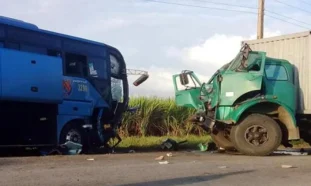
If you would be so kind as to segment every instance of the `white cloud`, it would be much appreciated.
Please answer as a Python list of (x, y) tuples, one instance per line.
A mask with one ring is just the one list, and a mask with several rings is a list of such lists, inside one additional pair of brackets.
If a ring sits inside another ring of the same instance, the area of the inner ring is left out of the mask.
[(131, 84), (140, 76), (134, 76), (130, 75), (128, 76), (130, 87), (130, 95), (133, 96), (150, 96), (169, 97), (173, 97), (174, 95), (174, 88), (172, 78), (173, 75), (179, 73), (179, 72), (172, 69), (156, 67), (154, 66), (149, 67), (151, 68), (133, 68), (135, 69), (144, 70), (148, 71), (149, 77), (145, 82), (140, 85), (136, 87)]
[[(281, 35), (282, 33), (282, 32), (278, 30), (276, 31), (271, 31), (270, 29), (266, 29), (264, 32), (264, 38), (272, 37)], [(256, 34), (254, 34), (252, 35), (247, 39), (256, 39), (257, 35)]]
[(204, 65), (211, 64), (217, 66), (221, 66), (225, 63), (231, 60), (238, 51), (238, 47), (243, 39), (243, 37), (241, 36), (233, 36), (221, 34), (215, 34), (215, 35), (205, 41), (204, 43), (185, 49), (185, 54), (186, 62), (192, 61), (191, 62), (191, 64), (202, 65), (206, 64)]
[[(139, 69), (148, 71), (150, 76), (149, 79), (138, 87), (130, 86), (130, 90), (131, 96), (149, 96), (170, 97), (174, 97), (174, 89), (172, 76), (179, 73), (183, 70), (187, 69), (192, 70), (197, 74), (201, 82), (206, 82), (216, 70), (226, 63), (233, 59), (238, 52), (241, 46), (242, 40), (254, 39), (256, 38), (256, 34), (249, 36), (240, 36), (221, 34), (216, 34), (196, 46), (179, 49), (175, 47), (168, 47), (168, 48), (165, 54), (172, 60), (179, 60), (183, 62), (172, 70), (172, 67), (168, 68), (153, 66), (149, 68), (136, 68)], [(270, 37), (280, 35), (281, 31), (271, 31), (267, 29), (265, 32), (265, 37)], [(129, 76), (130, 85), (138, 77), (134, 76)]]
[[(191, 66), (210, 65), (213, 67), (219, 68), (233, 59), (238, 52), (241, 47), (241, 42), (244, 40), (256, 39), (256, 34), (249, 36), (241, 36), (221, 34), (215, 34), (199, 45), (188, 48), (183, 49), (184, 53), (183, 60), (187, 65), (191, 64)], [(268, 29), (264, 32), (265, 37), (270, 37), (279, 35), (282, 33), (279, 31), (271, 31)]]

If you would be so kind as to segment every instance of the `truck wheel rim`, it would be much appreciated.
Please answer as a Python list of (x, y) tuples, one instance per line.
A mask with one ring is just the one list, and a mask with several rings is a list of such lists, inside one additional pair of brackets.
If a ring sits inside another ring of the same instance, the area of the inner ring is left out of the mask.
[(79, 132), (78, 131), (71, 129), (73, 130), (71, 130), (67, 133), (66, 138), (67, 141), (71, 141), (75, 143), (81, 143), (81, 136)]
[(257, 125), (253, 125), (247, 129), (245, 133), (245, 137), (244, 135), (246, 141), (250, 144), (254, 146), (260, 146), (264, 144), (268, 141), (268, 136), (267, 129), (265, 127)]

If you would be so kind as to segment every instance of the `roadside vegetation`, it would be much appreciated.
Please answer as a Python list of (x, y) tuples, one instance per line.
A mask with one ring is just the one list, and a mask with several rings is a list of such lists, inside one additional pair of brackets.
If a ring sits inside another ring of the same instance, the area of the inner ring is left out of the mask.
[(129, 107), (140, 107), (136, 113), (125, 113), (122, 123), (122, 127), (120, 130), (120, 134), (125, 137), (134, 136), (144, 136), (142, 137), (151, 136), (184, 136), (193, 135), (202, 136), (207, 134), (200, 128), (188, 122), (189, 117), (193, 114), (196, 110), (182, 107), (177, 107), (173, 99), (167, 99), (154, 97), (150, 98), (142, 97), (130, 99)]
[(130, 99), (129, 107), (140, 107), (136, 113), (125, 113), (122, 123), (123, 123), (119, 132), (123, 140), (118, 147), (125, 147), (132, 148), (130, 147), (145, 148), (157, 148), (167, 137), (176, 140), (177, 142), (187, 140), (187, 142), (179, 146), (186, 148), (194, 148), (198, 149), (197, 144), (209, 142), (211, 138), (206, 133), (206, 132), (199, 127), (194, 125), (188, 121), (189, 118), (196, 110), (182, 107), (178, 107), (173, 99), (153, 97), (150, 98), (146, 97), (135, 97)]
[[(194, 149), (199, 150), (198, 146), (200, 143), (204, 144), (211, 141), (210, 136), (203, 130), (199, 127), (188, 122), (189, 117), (195, 113), (195, 110), (183, 107), (178, 107), (175, 103), (174, 99), (151, 97), (135, 97), (130, 99), (129, 107), (140, 107), (136, 113), (125, 113), (119, 133), (122, 138), (122, 142), (117, 146), (120, 148), (149, 150), (158, 149), (163, 141), (168, 138), (174, 139), (178, 142), (187, 140), (187, 142), (179, 146), (183, 149)], [(302, 140), (291, 143), (296, 147), (306, 147), (306, 144)]]

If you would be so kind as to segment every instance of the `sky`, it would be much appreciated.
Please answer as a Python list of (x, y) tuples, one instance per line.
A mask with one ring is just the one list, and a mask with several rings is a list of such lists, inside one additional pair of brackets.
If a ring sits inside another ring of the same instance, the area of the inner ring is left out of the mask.
[[(1, 15), (33, 23), (44, 29), (102, 42), (113, 46), (119, 49), (125, 59), (128, 68), (146, 70), (150, 75), (149, 79), (138, 87), (133, 87), (132, 82), (139, 76), (129, 76), (130, 90), (130, 96), (147, 96), (174, 97), (174, 91), (172, 75), (177, 74), (184, 70), (193, 70), (199, 77), (202, 82), (207, 81), (214, 72), (224, 64), (230, 61), (237, 53), (241, 46), (241, 41), (256, 38), (257, 28), (257, 10), (212, 4), (213, 2), (258, 8), (258, 0), (157, 0), (163, 2), (191, 5), (192, 6), (184, 6), (154, 2), (146, 0), (94, 0), (90, 1), (84, 0), (47, 0), (43, 1), (31, 0), (0, 0)], [(270, 0), (265, 3), (266, 16), (264, 22), (264, 38), (279, 35), (307, 31), (311, 26), (311, 1), (307, 0)], [(278, 2), (282, 2), (301, 8), (297, 9)], [(238, 10), (238, 12), (221, 10), (220, 9)], [(284, 20), (283, 21), (270, 17), (272, 16)], [(288, 16), (283, 18), (277, 14)], [(284, 21), (291, 21), (292, 25)], [(304, 24), (300, 22), (310, 23), (310, 25)], [(239, 12), (248, 11), (253, 13)]]

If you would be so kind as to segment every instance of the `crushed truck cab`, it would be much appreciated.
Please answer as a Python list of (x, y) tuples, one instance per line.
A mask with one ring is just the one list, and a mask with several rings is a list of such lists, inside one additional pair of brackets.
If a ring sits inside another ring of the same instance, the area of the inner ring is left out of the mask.
[(287, 60), (268, 57), (265, 52), (259, 51), (252, 51), (249, 46), (245, 44), (234, 59), (229, 63), (225, 65), (215, 72), (209, 81), (201, 83), (193, 71), (184, 71), (180, 74), (173, 76), (176, 105), (189, 107), (197, 109), (197, 113), (192, 117), (192, 121), (208, 131), (217, 145), (228, 150), (237, 150), (244, 154), (253, 155), (268, 155), (278, 148), (280, 144), (289, 145), (288, 140), (295, 140), (300, 138), (295, 116), (296, 112), (296, 105), (295, 98), (297, 93), (294, 87), (293, 67)]

